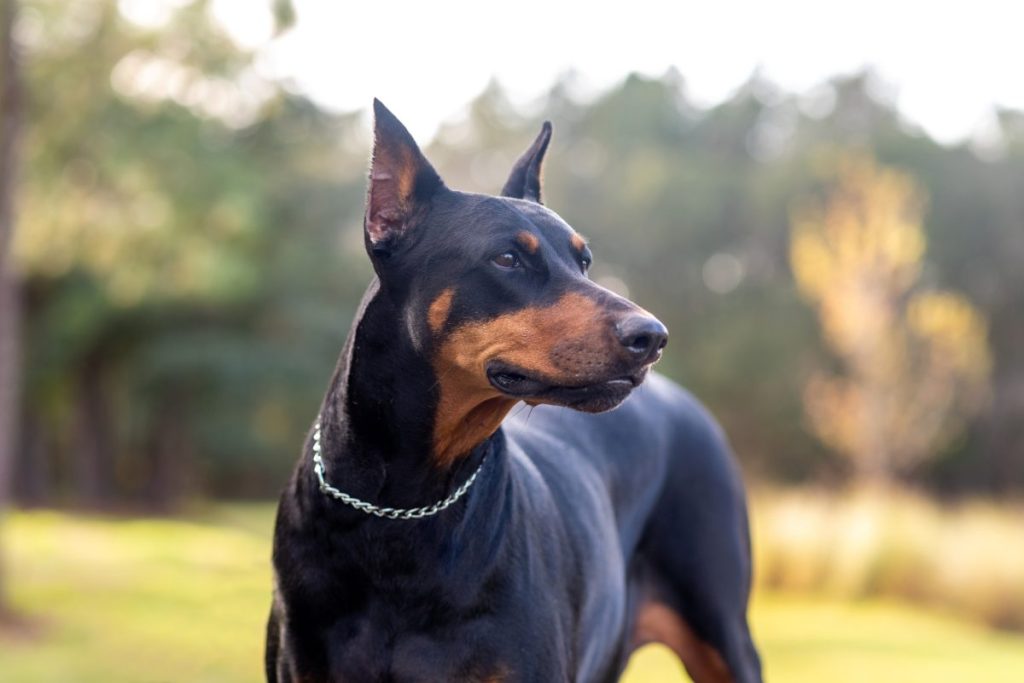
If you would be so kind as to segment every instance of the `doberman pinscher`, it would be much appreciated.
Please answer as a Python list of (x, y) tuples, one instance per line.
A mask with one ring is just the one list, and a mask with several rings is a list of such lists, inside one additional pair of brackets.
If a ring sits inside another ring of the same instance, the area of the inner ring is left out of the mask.
[[(760, 664), (746, 621), (751, 569), (747, 516), (742, 484), (723, 434), (706, 410), (686, 391), (649, 371), (667, 341), (667, 330), (653, 315), (588, 279), (591, 251), (583, 238), (541, 202), (540, 169), (551, 135), (550, 123), (516, 163), (500, 197), (466, 193), (447, 188), (401, 123), (375, 100), (375, 139), (364, 222), (366, 248), (375, 271), (303, 452), (279, 504), (273, 551), (275, 590), (267, 634), (266, 669), (269, 682), (312, 682), (617, 681), (631, 652), (646, 642), (662, 642), (677, 653), (697, 683), (760, 682)], [(520, 401), (534, 408), (508, 415)]]

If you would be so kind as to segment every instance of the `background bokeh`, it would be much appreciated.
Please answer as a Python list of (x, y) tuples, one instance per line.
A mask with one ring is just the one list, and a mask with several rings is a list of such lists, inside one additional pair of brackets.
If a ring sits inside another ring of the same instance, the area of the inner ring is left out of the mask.
[[(714, 104), (692, 94), (684, 64), (633, 74), (627, 50), (616, 58), (622, 78), (594, 89), (581, 71), (565, 70), (539, 94), (524, 99), (493, 78), (468, 102), (445, 102), (446, 120), (419, 142), (451, 187), (493, 193), (546, 118), (556, 126), (545, 175), (545, 202), (591, 240), (595, 280), (638, 301), (665, 321), (673, 336), (659, 369), (694, 390), (724, 425), (750, 484), (757, 570), (754, 622), (771, 680), (1018, 681), (1024, 668), (1024, 513), (1018, 501), (1024, 486), (1024, 111), (994, 105), (982, 128), (939, 142), (898, 104), (898, 89), (871, 68), (827, 76), (810, 88), (789, 90), (758, 69)], [(222, 2), (4, 1), (0, 181), (0, 505), (7, 507), (0, 544), (0, 680), (250, 681), (259, 674), (261, 624), (268, 602), (271, 509), (312, 420), (370, 272), (360, 234), (371, 126), (366, 109), (340, 110), (267, 61), (302, 25), (304, 9), (279, 0), (221, 9)], [(677, 665), (656, 648), (635, 659), (631, 681), (683, 680)], [(416, 60), (415, 46), (391, 45), (383, 29), (372, 60)], [(250, 12), (264, 18), (267, 36), (253, 42), (239, 32)], [(350, 63), (336, 65), (338, 91), (345, 92)], [(386, 102), (401, 119), (415, 104)]]

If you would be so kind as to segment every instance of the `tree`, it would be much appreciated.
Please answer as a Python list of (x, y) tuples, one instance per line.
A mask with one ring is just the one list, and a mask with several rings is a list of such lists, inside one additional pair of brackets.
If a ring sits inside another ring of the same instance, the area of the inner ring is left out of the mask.
[(799, 290), (817, 311), (825, 342), (838, 359), (842, 373), (816, 372), (805, 386), (805, 410), (814, 433), (826, 444), (849, 459), (861, 480), (883, 484), (932, 456), (963, 428), (964, 420), (978, 410), (986, 396), (990, 366), (985, 320), (962, 295), (919, 287), (927, 239), (921, 225), (923, 194), (908, 174), (878, 166), (867, 156), (851, 154), (838, 158), (834, 184), (825, 201), (809, 202), (794, 212), (790, 260)]
[[(18, 372), (20, 361), (19, 343), (20, 327), (20, 313), (17, 276), (11, 252), (16, 215), (14, 203), (21, 111), (20, 75), (13, 31), (16, 11), (16, 0), (0, 0), (0, 515), (5, 510), (11, 491), (11, 476), (16, 440), (15, 428), (18, 423), (20, 381)], [(4, 575), (0, 566), (0, 623), (9, 613), (6, 597)]]
[[(254, 72), (255, 53), (232, 42), (204, 2), (178, 3), (160, 26), (133, 25), (114, 0), (24, 0), (27, 108), (20, 204), (23, 208), (14, 251), (23, 277), (25, 360), (23, 449), (16, 469), (21, 499), (37, 504), (56, 499), (101, 509), (129, 502), (169, 509), (187, 493), (227, 489), (236, 494), (267, 492), (285, 477), (291, 454), (317, 405), (350, 315), (368, 277), (358, 224), (364, 190), (365, 156), (347, 151), (362, 123), (357, 115), (330, 114)], [(338, 221), (347, 221), (360, 239), (351, 249), (338, 242)], [(289, 4), (274, 2), (279, 31), (288, 27)]]

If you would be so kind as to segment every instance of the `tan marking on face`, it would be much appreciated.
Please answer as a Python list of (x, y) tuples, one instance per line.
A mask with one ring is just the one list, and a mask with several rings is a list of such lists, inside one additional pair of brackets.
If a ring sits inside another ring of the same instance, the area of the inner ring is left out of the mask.
[(442, 329), (449, 316), (454, 292), (453, 288), (447, 288), (430, 304), (428, 311), (428, 324), (432, 332), (436, 334)]
[(529, 254), (536, 254), (540, 246), (538, 238), (533, 234), (527, 231), (522, 231), (517, 235), (516, 239), (526, 250)]
[(441, 400), (438, 407), (434, 433), (434, 456), (439, 465), (448, 466), (493, 434), (500, 426), (504, 418), (515, 404), (516, 400), (504, 397), (488, 385), (486, 390), (456, 394), (461, 388), (443, 384)]
[[(573, 384), (586, 379), (587, 374), (572, 364), (573, 358), (588, 351), (596, 350), (605, 351), (612, 339), (610, 326), (605, 325), (606, 311), (593, 299), (578, 293), (568, 293), (549, 306), (524, 308), (486, 321), (464, 325), (453, 331), (446, 341), (444, 355), (452, 365), (483, 376), (487, 360), (497, 359), (543, 376), (558, 383)], [(562, 346), (572, 347), (563, 354), (555, 353)]]
[(578, 251), (582, 253), (586, 246), (586, 240), (582, 236), (577, 233), (573, 233), (570, 239), (572, 246)]
[(653, 642), (662, 643), (671, 649), (682, 661), (687, 671), (695, 683), (733, 683), (734, 679), (725, 661), (717, 650), (699, 637), (689, 624), (674, 610), (660, 602), (652, 601), (644, 604), (639, 610), (634, 631), (634, 647)]
[(434, 360), (440, 391), (434, 430), (434, 455), (439, 464), (448, 465), (495, 432), (507, 413), (518, 401), (503, 395), (490, 385), (486, 371), (488, 361), (500, 360), (560, 385), (583, 385), (607, 372), (608, 363), (617, 358), (618, 349), (604, 309), (592, 299), (577, 293), (569, 293), (548, 307), (523, 309), (486, 321), (469, 323), (452, 330), (444, 340)]

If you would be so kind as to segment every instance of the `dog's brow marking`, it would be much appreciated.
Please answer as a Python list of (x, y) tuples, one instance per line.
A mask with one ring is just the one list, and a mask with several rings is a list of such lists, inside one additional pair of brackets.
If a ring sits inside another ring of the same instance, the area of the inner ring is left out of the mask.
[(447, 288), (438, 295), (428, 308), (428, 323), (432, 332), (436, 334), (442, 329), (449, 316), (454, 292), (453, 288)]
[(582, 236), (577, 233), (573, 233), (570, 239), (572, 245), (577, 251), (581, 252), (585, 249), (586, 245), (586, 240)]
[(537, 253), (540, 245), (537, 237), (533, 234), (525, 230), (518, 233), (516, 240), (531, 254)]

